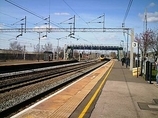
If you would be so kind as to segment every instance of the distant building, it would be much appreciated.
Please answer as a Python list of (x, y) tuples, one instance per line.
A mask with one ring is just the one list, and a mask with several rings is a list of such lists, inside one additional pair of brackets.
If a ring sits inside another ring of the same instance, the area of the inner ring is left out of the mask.
[(50, 51), (45, 51), (44, 54), (44, 61), (52, 61), (53, 59), (53, 53)]

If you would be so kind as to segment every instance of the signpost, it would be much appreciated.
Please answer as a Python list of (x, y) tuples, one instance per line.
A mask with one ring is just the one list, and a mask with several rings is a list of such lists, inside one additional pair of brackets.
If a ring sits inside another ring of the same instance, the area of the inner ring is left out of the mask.
[(132, 42), (132, 47), (134, 48), (138, 47), (138, 43), (136, 42)]
[(134, 48), (138, 48), (137, 61), (137, 79), (138, 77), (138, 72), (139, 60), (139, 46), (138, 42), (132, 42), (132, 47)]

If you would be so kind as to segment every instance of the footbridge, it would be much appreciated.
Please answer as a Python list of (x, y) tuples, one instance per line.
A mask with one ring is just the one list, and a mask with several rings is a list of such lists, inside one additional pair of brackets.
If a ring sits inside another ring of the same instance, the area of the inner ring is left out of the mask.
[(68, 44), (67, 49), (71, 49), (84, 50), (123, 50), (123, 47), (115, 46), (106, 46), (92, 45), (69, 45)]
[(115, 46), (106, 46), (92, 45), (67, 45), (65, 50), (66, 58), (66, 59), (74, 57), (73, 56), (74, 49), (75, 50), (110, 50), (117, 51), (118, 59), (120, 59), (121, 55), (120, 57), (121, 52), (123, 55), (123, 47)]

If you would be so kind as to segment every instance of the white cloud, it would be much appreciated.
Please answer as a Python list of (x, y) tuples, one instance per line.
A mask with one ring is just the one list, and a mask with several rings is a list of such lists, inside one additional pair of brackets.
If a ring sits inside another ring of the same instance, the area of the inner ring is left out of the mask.
[(156, 13), (147, 13), (147, 21), (150, 22), (158, 22), (158, 12), (154, 12)]
[[(40, 26), (36, 26), (34, 27), (34, 31), (39, 32), (46, 32), (46, 30), (49, 30), (45, 28), (49, 28), (49, 25), (42, 25)], [(50, 27), (51, 28), (52, 28), (51, 24)]]
[[(153, 12), (155, 13), (147, 13), (147, 21), (150, 22), (158, 22), (158, 12)], [(145, 19), (145, 14), (143, 13), (144, 14), (139, 13), (139, 16), (142, 20), (143, 22)]]
[(152, 3), (149, 4), (149, 7), (152, 7), (156, 5), (156, 4), (152, 2)]
[(62, 15), (66, 16), (71, 15), (69, 13), (65, 12), (57, 12), (53, 14), (56, 15), (61, 16), (59, 15), (64, 16)]
[(0, 29), (3, 29), (5, 25), (4, 23), (0, 23)]

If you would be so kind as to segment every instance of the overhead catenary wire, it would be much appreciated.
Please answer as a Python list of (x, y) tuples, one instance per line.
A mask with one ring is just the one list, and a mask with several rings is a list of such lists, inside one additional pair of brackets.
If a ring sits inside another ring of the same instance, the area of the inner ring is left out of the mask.
[[(8, 14), (4, 13), (0, 11), (0, 13), (9, 17), (13, 18), (17, 20), (20, 20), (18, 21), (17, 21), (18, 23), (21, 19), (22, 18), (18, 18)], [(14, 23), (10, 24), (8, 24), (6, 25), (5, 23), (5, 26), (10, 27), (12, 27), (16, 24)], [(36, 25), (34, 23), (27, 21), (27, 23), (34, 25)], [(13, 26), (13, 24), (14, 24), (14, 25)]]
[(0, 11), (0, 13), (7, 16), (15, 19), (19, 21), (16, 22), (11, 24), (7, 24), (3, 23), (3, 26), (9, 27), (13, 27), (13, 25), (17, 24), (17, 23), (22, 21), (24, 19), (17, 18), (8, 14), (4, 13)]
[(17, 18), (8, 14), (4, 13), (0, 11), (1, 14), (11, 17), (17, 20), (20, 18)]
[[(13, 2), (11, 0), (4, 0), (8, 2), (11, 4), (43, 20), (47, 20), (49, 22), (49, 29), (50, 29), (50, 24), (53, 24), (55, 26), (60, 28), (63, 28), (61, 25), (58, 24), (53, 22), (53, 21), (50, 21), (50, 14), (48, 18), (45, 18), (45, 17), (41, 16), (17, 4), (17, 3)], [(36, 24), (34, 24), (35, 26)], [(48, 30), (48, 32), (50, 31)], [(50, 4), (49, 5), (50, 5)], [(48, 18), (49, 18), (49, 19)]]
[(14, 25), (24, 20), (26, 18), (22, 18), (22, 19), (10, 25)]
[(41, 16), (36, 14), (37, 13), (34, 13), (31, 11), (21, 6), (14, 2), (10, 0), (4, 0), (11, 4), (29, 13), (41, 19), (43, 19), (45, 18)]
[[(125, 27), (125, 22), (130, 10), (133, 0), (129, 0), (129, 1), (125, 14), (124, 19), (123, 17), (122, 27)], [(126, 40), (125, 33), (123, 30), (123, 34), (126, 41), (127, 39), (127, 49), (126, 50), (128, 54), (128, 31), (127, 34), (127, 38)], [(127, 54), (126, 55), (127, 57)]]
[(68, 21), (73, 19), (75, 17), (72, 17), (59, 23), (60, 24), (62, 24)]
[[(10, 0), (4, 0), (7, 2), (25, 11), (41, 19), (45, 20), (45, 18), (44, 17), (37, 14), (25, 8)], [(75, 12), (76, 11), (71, 8), (72, 7), (67, 4), (71, 9), (72, 10), (73, 10), (78, 17), (81, 18), (86, 24), (85, 20), (78, 15), (77, 12)], [(53, 23), (54, 22), (49, 21), (51, 22), (48, 22), (58, 27), (62, 27), (58, 25)], [(97, 40), (97, 38), (94, 34), (93, 32), (92, 32), (95, 37)], [(88, 23), (87, 25), (89, 26)], [(50, 8), (49, 7), (49, 9), (50, 9)], [(98, 39), (98, 41), (99, 41), (99, 40)]]
[[(41, 19), (45, 20), (45, 17), (39, 15), (21, 6), (14, 2), (10, 0), (4, 0), (7, 2), (25, 11)], [(51, 23), (56, 26), (59, 27), (61, 26), (57, 25), (57, 22), (56, 24), (51, 21), (50, 23)]]
[[(13, 2), (10, 0), (4, 0), (15, 6), (33, 15), (43, 20), (47, 20), (48, 22), (55, 25), (56, 26), (61, 28), (61, 26), (57, 25), (50, 21), (50, 14), (48, 18), (43, 17), (25, 8), (19, 5), (14, 2)], [(23, 20), (21, 18), (20, 21), (18, 21), (12, 24), (15, 24)], [(50, 13), (50, 7), (49, 9), (49, 15)], [(18, 19), (17, 17), (16, 19)], [(6, 15), (6, 14), (5, 13), (5, 15)], [(8, 14), (8, 16), (9, 16), (9, 15)], [(32, 24), (33, 24), (33, 23), (32, 22)], [(49, 28), (50, 28), (50, 27), (49, 26)], [(25, 37), (25, 39), (26, 39), (26, 38)]]
[[(89, 24), (76, 12), (65, 0), (62, 1), (78, 16), (89, 28), (90, 28)], [(95, 40), (96, 38), (98, 42), (99, 40), (98, 39), (95, 35), (93, 31), (91, 31), (91, 32), (95, 38)]]
[(123, 19), (122, 26), (123, 28), (125, 25), (125, 21), (127, 17), (131, 7), (133, 0), (129, 0), (129, 2), (126, 10), (125, 15)]
[[(86, 23), (92, 23), (97, 20), (105, 16), (104, 15), (104, 14), (100, 16), (95, 19), (92, 20)], [(94, 22), (97, 23), (103, 23), (101, 22)]]

